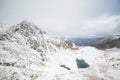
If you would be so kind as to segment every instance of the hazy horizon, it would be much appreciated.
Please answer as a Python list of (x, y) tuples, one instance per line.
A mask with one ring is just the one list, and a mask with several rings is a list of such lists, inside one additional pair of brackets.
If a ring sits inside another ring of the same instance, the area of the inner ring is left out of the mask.
[(16, 24), (22, 21), (27, 19), (32, 20), (34, 24), (39, 25), (40, 25), (40, 28), (44, 30), (49, 34), (58, 37), (94, 37), (112, 35), (116, 34), (120, 34), (120, 9), (119, 11), (120, 4), (119, 6), (120, 1), (118, 0), (33, 0), (0, 0), (0, 24), (9, 24), (11, 25)]

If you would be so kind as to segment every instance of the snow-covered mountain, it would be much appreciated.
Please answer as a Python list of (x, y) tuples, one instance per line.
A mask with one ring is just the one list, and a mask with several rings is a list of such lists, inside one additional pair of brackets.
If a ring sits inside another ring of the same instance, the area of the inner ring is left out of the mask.
[(5, 31), (0, 33), (0, 80), (120, 80), (119, 73), (120, 75), (120, 50), (116, 48), (103, 51), (97, 49), (93, 47), (78, 47), (71, 42), (72, 41), (64, 40), (60, 40), (52, 37), (48, 35), (38, 27), (31, 23), (27, 21), (24, 21), (14, 26), (11, 27)]

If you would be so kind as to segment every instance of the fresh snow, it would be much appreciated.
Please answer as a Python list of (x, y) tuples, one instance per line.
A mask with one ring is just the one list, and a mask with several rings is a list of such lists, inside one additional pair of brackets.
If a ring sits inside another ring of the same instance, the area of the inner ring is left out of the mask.
[[(119, 77), (120, 71), (120, 49), (115, 48), (102, 51), (97, 49), (93, 47), (79, 47), (73, 44), (72, 42), (68, 41), (61, 40), (53, 38), (46, 34), (46, 33), (29, 22), (25, 21), (24, 21), (19, 24), (10, 28), (10, 29), (5, 32), (0, 34), (0, 80), (120, 80), (120, 75)], [(82, 60), (80, 59), (82, 59), (87, 63), (89, 64), (89, 67), (85, 68), (78, 68), (77, 65), (76, 59)]]

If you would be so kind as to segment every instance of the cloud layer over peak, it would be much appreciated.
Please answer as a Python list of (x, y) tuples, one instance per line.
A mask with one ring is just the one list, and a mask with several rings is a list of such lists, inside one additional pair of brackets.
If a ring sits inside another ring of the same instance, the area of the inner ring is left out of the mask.
[(120, 29), (119, 27), (120, 21), (120, 11), (119, 6), (120, 0), (0, 0), (0, 23), (9, 24), (16, 24), (24, 20), (24, 19), (28, 19), (32, 20), (35, 24), (40, 25), (41, 25), (40, 28), (44, 30), (54, 36), (67, 37), (85, 37), (102, 36), (114, 34), (118, 34)]

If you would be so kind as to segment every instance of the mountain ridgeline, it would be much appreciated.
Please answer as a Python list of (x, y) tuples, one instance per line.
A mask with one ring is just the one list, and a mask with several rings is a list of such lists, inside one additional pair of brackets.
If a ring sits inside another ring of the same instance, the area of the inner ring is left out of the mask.
[(119, 48), (120, 48), (120, 35), (115, 35), (113, 36), (105, 37), (91, 38), (75, 38), (71, 40), (77, 45), (80, 46), (90, 46), (95, 47), (99, 49), (103, 49), (116, 48), (114, 47)]
[(72, 49), (74, 45), (71, 41), (67, 41), (67, 40), (65, 41), (53, 38), (52, 38), (48, 35), (47, 35), (45, 31), (43, 31), (38, 27), (34, 25), (27, 21), (24, 21), (20, 23), (15, 26), (12, 27), (5, 32), (1, 33), (0, 36), (0, 40), (3, 41), (17, 42), (19, 44), (24, 45), (28, 45), (32, 48), (38, 51), (38, 52), (51, 51), (54, 49), (56, 49), (52, 47), (65, 48), (70, 48)]
[(110, 36), (110, 37), (98, 40), (93, 43), (90, 44), (90, 45), (99, 49), (103, 49), (116, 48), (120, 48), (120, 35), (113, 35), (115, 36)]

